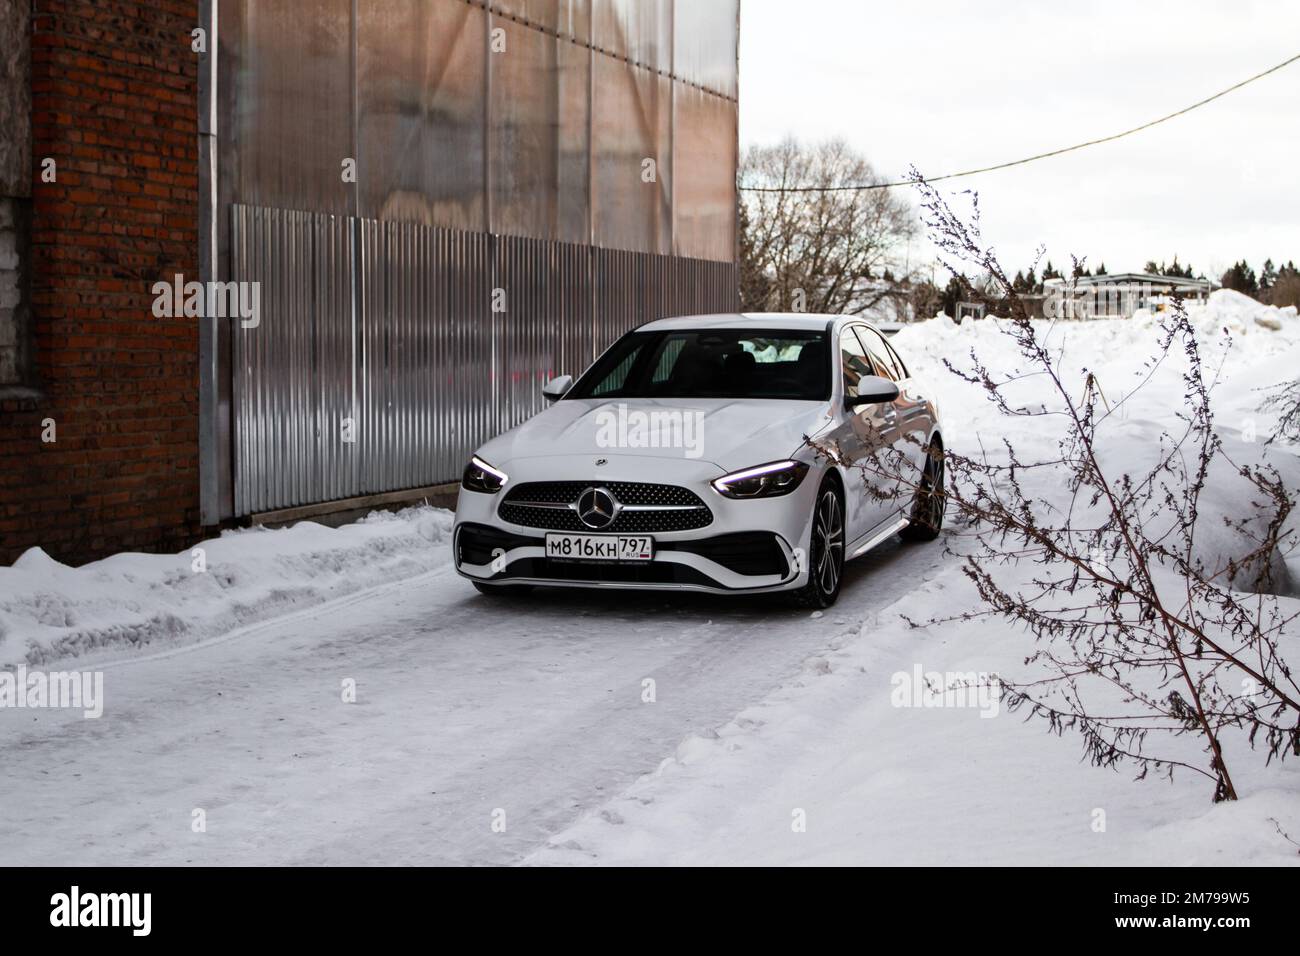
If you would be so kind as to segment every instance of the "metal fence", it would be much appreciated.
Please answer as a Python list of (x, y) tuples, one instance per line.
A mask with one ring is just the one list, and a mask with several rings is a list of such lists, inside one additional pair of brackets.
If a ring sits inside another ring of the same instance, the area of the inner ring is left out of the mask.
[(256, 326), (231, 322), (234, 509), (238, 516), (455, 480), (472, 450), (488, 438), (542, 409), (541, 385), (556, 374), (577, 374), (618, 335), (646, 321), (672, 314), (733, 311), (738, 305), (734, 263), (604, 249), (577, 244), (236, 204), (232, 208), (231, 279), (258, 283), (261, 310)]

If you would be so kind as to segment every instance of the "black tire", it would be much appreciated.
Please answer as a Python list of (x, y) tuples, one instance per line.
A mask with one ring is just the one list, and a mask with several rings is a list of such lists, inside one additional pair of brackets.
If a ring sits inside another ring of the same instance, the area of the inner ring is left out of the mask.
[(515, 597), (528, 594), (533, 590), (533, 586), (520, 584), (488, 584), (475, 579), (471, 584), (482, 594), (494, 597)]
[(828, 475), (822, 482), (814, 504), (808, 561), (809, 581), (792, 595), (799, 605), (820, 609), (830, 607), (836, 602), (842, 585), (845, 555), (844, 499), (839, 484)]
[(942, 445), (935, 443), (928, 451), (920, 482), (911, 506), (910, 523), (900, 532), (904, 540), (916, 542), (932, 541), (938, 537), (942, 529), (945, 506), (945, 471)]

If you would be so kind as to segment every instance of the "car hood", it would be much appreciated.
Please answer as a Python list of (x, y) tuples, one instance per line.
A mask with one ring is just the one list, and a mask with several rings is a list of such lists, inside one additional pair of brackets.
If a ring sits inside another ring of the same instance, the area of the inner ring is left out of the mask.
[(514, 460), (575, 455), (633, 457), (710, 462), (726, 471), (789, 457), (797, 451), (806, 437), (814, 435), (830, 424), (830, 404), (825, 401), (736, 400), (726, 399), (573, 399), (561, 401), (481, 447), (479, 454), (491, 463), (504, 467)]

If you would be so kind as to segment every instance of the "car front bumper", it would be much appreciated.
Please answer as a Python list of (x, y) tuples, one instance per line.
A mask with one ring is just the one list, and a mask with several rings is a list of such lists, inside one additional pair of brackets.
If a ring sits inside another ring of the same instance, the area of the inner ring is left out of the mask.
[[(740, 593), (787, 590), (800, 587), (808, 580), (803, 556), (807, 553), (813, 504), (820, 476), (814, 467), (792, 493), (774, 498), (739, 500), (723, 497), (709, 483), (724, 472), (709, 462), (610, 455), (603, 466), (595, 467), (593, 456), (558, 456), (517, 461), (501, 466), (511, 477), (505, 488), (493, 495), (460, 489), (453, 538), (454, 563), (459, 574), (484, 583)], [(544, 542), (548, 531), (587, 534), (634, 532), (571, 527), (571, 515), (555, 522), (564, 527), (542, 527), (505, 520), (500, 507), (512, 490), (526, 483), (578, 483), (595, 488), (626, 483), (662, 485), (690, 490), (710, 510), (708, 524), (687, 530), (641, 530), (655, 539), (654, 557), (650, 561), (580, 562), (547, 558)]]

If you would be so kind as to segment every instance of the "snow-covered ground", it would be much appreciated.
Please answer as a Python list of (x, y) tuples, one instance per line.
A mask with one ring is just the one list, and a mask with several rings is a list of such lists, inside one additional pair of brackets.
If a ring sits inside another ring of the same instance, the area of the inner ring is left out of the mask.
[(78, 667), (106, 655), (164, 650), (224, 634), (239, 627), (429, 570), (450, 560), (451, 514), (425, 506), (397, 513), (375, 512), (358, 522), (335, 529), (306, 521), (287, 529), (254, 528), (232, 531), (177, 555), (123, 553), (76, 568), (60, 564), (36, 547), (24, 553), (12, 567), (0, 567), (0, 667), (37, 666), (81, 656)]
[[(904, 706), (915, 673), (1014, 673), (1031, 638), (994, 620), (909, 628), (904, 621), (976, 606), (979, 600), (940, 545), (889, 544), (851, 566), (839, 605), (822, 615), (791, 610), (779, 601), (548, 592), (524, 600), (487, 600), (450, 572), (446, 512), (418, 509), (336, 530), (313, 526), (229, 534), (203, 545), (206, 571), (194, 571), (195, 556), (124, 555), (73, 570), (32, 551), (0, 575), (0, 665), (104, 671), (104, 716), (86, 721), (77, 711), (0, 709), (0, 864), (37, 863), (806, 863), (1297, 863), (1300, 834), (1300, 762), (1264, 765), (1263, 756), (1232, 740), (1228, 756), (1242, 801), (1212, 807), (1205, 779), (1145, 780), (1080, 762), (1081, 746), (982, 699), (969, 706)], [(1300, 364), (1300, 319), (1220, 292), (1193, 315), (1213, 367), (1223, 362), (1215, 409), (1232, 455), (1271, 460), (1300, 488), (1295, 448), (1262, 445), (1272, 421), (1257, 411), (1262, 388), (1294, 377)], [(961, 366), (972, 348), (995, 370), (1021, 361), (993, 324), (936, 320), (903, 329), (893, 341), (938, 396), (951, 446), (1006, 436), (1029, 454), (1052, 447), (1039, 419), (1006, 419), (941, 365), (945, 357)], [(1131, 320), (1057, 324), (1049, 334), (1082, 392), (1087, 368), (1112, 404), (1130, 392), (1156, 338), (1151, 316)], [(1181, 405), (1179, 367), (1172, 361), (1107, 425), (1106, 440), (1127, 456), (1170, 426)], [(1210, 505), (1229, 511), (1237, 499), (1225, 481)], [(1027, 380), (1023, 402), (1051, 400)]]
[(911, 631), (898, 617), (925, 608), (970, 606), (977, 598), (968, 582), (948, 571), (835, 637), (781, 688), (716, 729), (685, 739), (657, 770), (556, 836), (528, 858), (528, 863), (817, 865), (1300, 864), (1300, 858), (1268, 818), (1276, 818), (1294, 837), (1300, 829), (1300, 769), (1295, 764), (1263, 772), (1262, 757), (1251, 761), (1243, 801), (1212, 806), (1205, 780), (1133, 781), (1131, 772), (1105, 771), (1081, 763), (1078, 741), (1047, 736), (1044, 726), (988, 707), (897, 707), (895, 675), (911, 677), (917, 667), (936, 673), (1006, 672), (1023, 654), (1026, 638), (996, 623)]

